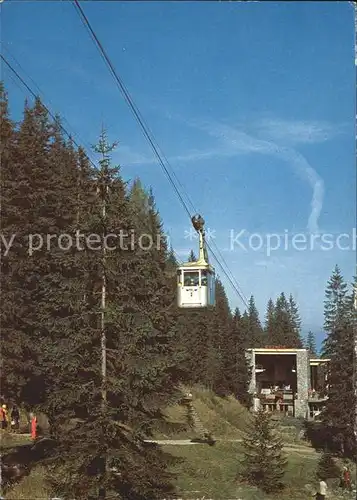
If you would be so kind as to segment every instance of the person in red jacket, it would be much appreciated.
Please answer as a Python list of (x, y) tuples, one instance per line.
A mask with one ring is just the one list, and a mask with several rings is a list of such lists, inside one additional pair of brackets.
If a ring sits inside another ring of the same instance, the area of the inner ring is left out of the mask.
[(8, 424), (8, 420), (7, 407), (4, 403), (1, 407), (0, 411), (1, 427), (3, 429), (7, 429)]
[(36, 439), (37, 435), (37, 420), (36, 415), (35, 415), (31, 413), (30, 415), (31, 421), (31, 437), (34, 441)]
[(352, 490), (351, 479), (350, 472), (348, 468), (348, 467), (345, 466), (343, 469), (343, 482), (344, 488), (345, 488), (350, 491)]

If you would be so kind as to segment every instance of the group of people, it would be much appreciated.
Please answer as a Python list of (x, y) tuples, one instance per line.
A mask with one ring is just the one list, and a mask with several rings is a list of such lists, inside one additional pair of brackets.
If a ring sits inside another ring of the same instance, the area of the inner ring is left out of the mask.
[[(340, 482), (340, 487), (341, 487), (346, 490), (351, 491), (352, 489), (351, 476), (349, 468), (346, 466), (343, 467), (342, 476)], [(319, 490), (314, 497), (318, 500), (325, 500), (327, 497), (327, 486), (325, 478), (321, 478), (319, 484)]]
[[(10, 417), (10, 422), (11, 430), (15, 430), (13, 431), (19, 430), (20, 415), (18, 407), (14, 405), (11, 410)], [(6, 404), (2, 404), (1, 408), (0, 409), (0, 415), (1, 429), (4, 429), (2, 430), (8, 429), (9, 425), (9, 416), (7, 406)]]
[[(12, 406), (10, 414), (6, 404), (2, 404), (0, 407), (0, 421), (1, 429), (5, 430), (9, 429), (9, 422), (10, 424), (10, 430), (15, 432), (19, 431), (20, 425), (20, 413), (18, 407), (15, 405)], [(34, 441), (37, 437), (38, 431), (38, 424), (36, 415), (30, 412), (30, 418), (29, 420), (31, 436)]]

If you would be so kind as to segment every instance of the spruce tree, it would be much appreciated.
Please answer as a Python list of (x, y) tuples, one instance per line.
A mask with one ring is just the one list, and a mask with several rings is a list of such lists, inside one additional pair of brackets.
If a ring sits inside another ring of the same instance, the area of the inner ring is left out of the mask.
[(22, 208), (17, 197), (17, 183), (21, 184), (21, 171), (17, 172), (15, 166), (17, 145), (15, 124), (9, 119), (8, 98), (3, 85), (0, 81), (0, 157), (1, 161), (0, 184), (1, 193), (0, 214), (0, 231), (2, 236), (1, 247), (0, 272), (1, 278), (1, 306), (0, 310), (1, 344), (1, 393), (7, 398), (19, 398), (27, 379), (30, 360), (26, 360), (25, 350), (29, 347), (28, 337), (22, 327), (22, 323), (25, 307), (23, 303), (25, 292), (23, 291), (15, 272), (18, 265), (17, 256), (21, 251), (24, 256), (23, 248), (19, 241), (21, 236), (17, 234), (22, 226)]
[(355, 438), (353, 433), (354, 421), (354, 411), (356, 402), (353, 384), (353, 373), (354, 369), (353, 360), (353, 329), (351, 325), (345, 323), (339, 327), (335, 327), (336, 346), (331, 356), (328, 371), (328, 376), (327, 380), (328, 386), (326, 407), (323, 412), (323, 423), (331, 430), (332, 440), (332, 445), (337, 444), (342, 455), (349, 456), (353, 456), (355, 445)]
[(288, 311), (290, 319), (292, 332), (295, 338), (295, 347), (299, 348), (303, 348), (303, 343), (301, 337), (301, 320), (299, 312), (298, 307), (291, 293), (288, 300)]
[[(4, 392), (13, 391), (11, 396), (27, 405), (34, 405), (43, 398), (44, 381), (41, 362), (42, 342), (47, 333), (43, 326), (41, 305), (46, 295), (45, 282), (53, 267), (49, 249), (48, 235), (55, 233), (61, 221), (61, 216), (58, 210), (59, 199), (58, 182), (61, 176), (59, 163), (54, 163), (49, 153), (54, 136), (54, 131), (48, 119), (47, 112), (38, 98), (37, 98), (32, 108), (26, 105), (23, 120), (16, 135), (16, 141), (11, 160), (3, 171), (3, 179), (6, 198), (2, 222), (6, 226), (5, 234), (16, 234), (16, 239), (11, 252), (2, 263), (5, 280), (7, 303), (2, 311), (2, 321), (4, 371)], [(16, 367), (16, 359), (21, 360)]]
[(317, 356), (317, 352), (315, 336), (311, 330), (308, 333), (306, 340), (306, 349), (308, 349), (311, 357), (315, 357)]
[(253, 420), (243, 441), (244, 451), (244, 458), (242, 462), (242, 471), (239, 476), (250, 484), (258, 487), (266, 493), (272, 493), (277, 492), (283, 488), (282, 479), (284, 475), (287, 461), (283, 454), (283, 443), (274, 426), (270, 414), (261, 407), (253, 416)]
[[(248, 392), (251, 375), (251, 369), (245, 354), (246, 349), (249, 347), (247, 342), (246, 333), (242, 325), (242, 319), (238, 308), (236, 308), (232, 319), (230, 342), (227, 342), (227, 352), (224, 364), (227, 368), (227, 372), (230, 373), (231, 380), (230, 385), (231, 391), (240, 402), (249, 409), (251, 402), (251, 397)], [(229, 365), (231, 368), (228, 370)]]
[(211, 350), (212, 342), (211, 338), (214, 333), (211, 324), (213, 315), (211, 311), (205, 310), (193, 310), (183, 309), (178, 311), (177, 318), (177, 343), (183, 347), (185, 354), (185, 359), (183, 366), (185, 372), (189, 373), (189, 383), (207, 385), (207, 358), (212, 356), (208, 353)]
[(341, 472), (333, 457), (332, 453), (325, 451), (321, 456), (318, 462), (317, 466), (316, 475), (318, 479), (323, 480), (336, 478), (340, 477)]
[(246, 340), (247, 349), (252, 347), (252, 343), (251, 338), (249, 332), (249, 319), (248, 312), (245, 310), (242, 316), (241, 315), (240, 323), (242, 330), (242, 334)]
[(209, 326), (210, 335), (209, 340), (209, 349), (206, 364), (206, 373), (207, 383), (219, 394), (226, 395), (232, 392), (232, 379), (235, 369), (235, 361), (232, 357), (232, 349), (234, 353), (236, 348), (233, 344), (231, 325), (231, 314), (227, 297), (224, 286), (218, 277), (216, 280), (216, 305), (212, 313), (212, 320)]
[[(156, 317), (160, 312), (165, 319), (166, 329), (173, 329), (169, 341), (172, 356), (176, 359), (176, 366), (177, 374), (183, 382), (189, 377), (185, 368), (186, 356), (185, 349), (180, 340), (176, 323), (179, 314), (175, 307), (177, 300), (176, 268), (177, 264), (173, 251), (168, 249), (162, 221), (156, 207), (154, 195), (152, 189), (146, 190), (138, 178), (134, 183), (129, 197), (133, 220), (135, 223), (137, 235), (147, 249), (145, 251), (145, 258), (147, 259), (148, 281), (152, 281), (157, 286), (155, 302), (147, 305), (146, 310), (149, 314), (151, 308)], [(174, 279), (171, 278), (174, 270)], [(161, 305), (161, 311), (158, 310)]]
[(268, 301), (267, 306), (264, 331), (266, 340), (266, 345), (275, 345), (275, 306), (273, 300), (270, 298)]
[(327, 334), (327, 338), (323, 342), (322, 356), (326, 357), (330, 357), (334, 350), (337, 341), (335, 333), (341, 323), (343, 323), (348, 312), (348, 287), (346, 282), (345, 282), (338, 266), (336, 265), (330, 279), (329, 279), (325, 293), (324, 312), (324, 329)]
[(255, 304), (254, 296), (251, 296), (249, 300), (248, 307), (248, 323), (249, 337), (249, 341), (252, 347), (261, 347), (264, 343), (263, 329), (259, 318), (259, 314)]
[(130, 191), (130, 200), (133, 212), (134, 221), (137, 227), (139, 227), (148, 223), (148, 215), (149, 209), (148, 196), (139, 178), (136, 178), (134, 181)]
[[(176, 271), (176, 270), (179, 265), (179, 264), (175, 255), (174, 251), (172, 247), (170, 247), (168, 254), (167, 260), (168, 264), (168, 268), (171, 270)], [(175, 284), (176, 282), (176, 272), (175, 274)]]
[[(149, 498), (159, 498), (172, 492), (171, 476), (165, 468), (170, 460), (157, 446), (144, 443), (144, 437), (149, 436), (156, 422), (162, 419), (162, 409), (174, 399), (178, 384), (176, 361), (172, 352), (173, 334), (167, 314), (168, 304), (162, 301), (162, 294), (166, 294), (164, 275), (161, 271), (161, 257), (152, 253), (140, 247), (140, 231), (136, 234), (132, 219), (134, 214), (117, 168), (111, 167), (106, 137), (102, 134), (99, 142), (100, 168), (94, 177), (88, 180), (88, 199), (78, 196), (84, 203), (79, 214), (81, 233), (112, 236), (106, 240), (110, 249), (103, 253), (103, 240), (97, 245), (84, 245), (84, 250), (75, 253), (76, 274), (68, 285), (66, 296), (62, 296), (68, 307), (67, 316), (53, 323), (53, 338), (57, 333), (57, 340), (48, 356), (48, 363), (56, 377), (52, 391), (48, 393), (44, 408), (51, 418), (53, 424), (51, 430), (56, 445), (49, 459), (52, 484), (57, 494), (78, 498), (116, 498), (142, 500)], [(101, 372), (103, 348), (106, 355), (106, 378)], [(105, 282), (105, 304), (101, 301)], [(150, 280), (152, 275), (163, 281)], [(122, 241), (114, 236), (125, 235)]]
[(281, 293), (276, 302), (275, 309), (275, 322), (274, 337), (275, 345), (290, 348), (301, 348), (302, 344), (299, 332), (300, 322), (297, 308), (293, 300), (287, 300), (285, 294)]
[[(232, 324), (236, 341), (240, 349), (244, 350), (250, 347), (249, 342), (249, 338), (247, 335), (247, 326), (245, 322), (244, 316), (242, 316), (238, 307), (236, 307), (233, 314), (232, 319)], [(248, 320), (247, 316), (246, 318), (247, 322)]]
[(325, 328), (328, 335), (324, 343), (324, 355), (330, 358), (328, 370), (328, 399), (322, 415), (324, 424), (329, 430), (328, 436), (332, 436), (332, 442), (326, 443), (334, 449), (337, 445), (341, 454), (345, 456), (353, 456), (356, 444), (354, 433), (354, 411), (356, 403), (356, 396), (354, 392), (353, 381), (354, 364), (353, 345), (354, 336), (353, 327), (353, 298), (348, 293), (347, 286), (337, 266), (336, 266), (326, 288), (325, 314)]

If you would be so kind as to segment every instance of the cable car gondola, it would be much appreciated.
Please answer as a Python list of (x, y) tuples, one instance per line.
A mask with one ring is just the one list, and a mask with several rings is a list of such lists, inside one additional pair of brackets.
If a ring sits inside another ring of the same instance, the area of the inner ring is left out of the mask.
[(199, 259), (195, 262), (188, 262), (177, 268), (178, 307), (183, 308), (205, 308), (211, 306), (215, 306), (215, 270), (209, 263), (205, 240), (204, 225), (204, 220), (199, 214), (191, 218), (194, 229), (199, 233)]

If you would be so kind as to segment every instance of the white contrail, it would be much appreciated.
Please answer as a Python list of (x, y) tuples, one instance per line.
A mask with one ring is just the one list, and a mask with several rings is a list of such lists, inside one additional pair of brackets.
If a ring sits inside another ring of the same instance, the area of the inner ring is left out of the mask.
[(239, 153), (255, 153), (268, 154), (284, 160), (288, 163), (301, 178), (309, 183), (313, 191), (311, 203), (311, 210), (307, 225), (308, 232), (315, 233), (319, 231), (318, 224), (318, 220), (320, 216), (323, 204), (324, 190), (324, 182), (317, 172), (309, 163), (303, 155), (294, 149), (280, 146), (272, 141), (258, 139), (229, 126), (217, 124), (210, 124), (202, 127), (211, 135), (221, 139), (230, 146), (231, 150), (230, 155), (234, 156)]
[[(233, 127), (217, 123), (204, 123), (190, 122), (184, 121), (187, 125), (204, 131), (219, 140), (221, 144), (206, 150), (196, 150), (187, 152), (183, 154), (169, 157), (170, 163), (180, 162), (181, 163), (197, 161), (208, 160), (215, 158), (232, 157), (242, 154), (246, 154), (257, 153), (271, 155), (287, 162), (299, 176), (303, 180), (308, 182), (313, 192), (311, 202), (311, 209), (307, 225), (308, 232), (315, 233), (319, 231), (318, 222), (321, 212), (323, 204), (324, 190), (324, 181), (301, 153), (292, 148), (281, 146), (270, 140), (263, 140), (247, 134)], [(122, 163), (127, 165), (156, 163), (156, 159), (150, 156), (146, 157), (143, 155), (134, 153), (128, 148), (122, 147), (121, 154), (124, 150), (124, 159)], [(317, 140), (321, 140), (321, 131), (317, 130)], [(307, 123), (307, 128), (311, 131), (311, 127)], [(286, 130), (285, 123), (282, 128)]]
[(280, 148), (278, 156), (283, 158), (292, 165), (297, 173), (305, 180), (309, 183), (313, 191), (311, 202), (311, 210), (308, 221), (307, 226), (310, 233), (319, 233), (318, 220), (320, 216), (323, 204), (324, 192), (324, 182), (315, 169), (313, 169), (304, 156), (299, 153), (295, 150), (286, 148)]

